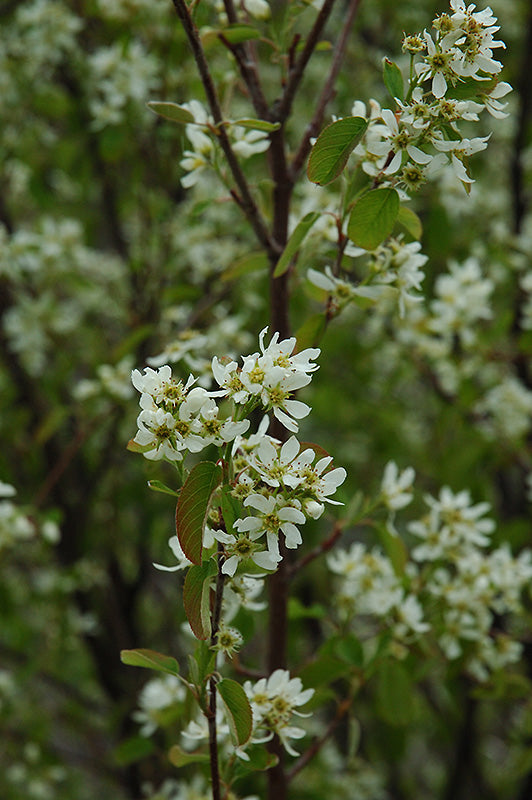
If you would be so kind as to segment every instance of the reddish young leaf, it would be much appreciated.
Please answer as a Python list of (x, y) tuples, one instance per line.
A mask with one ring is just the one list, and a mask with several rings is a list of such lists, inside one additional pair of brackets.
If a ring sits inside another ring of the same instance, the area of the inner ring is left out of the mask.
[(176, 510), (176, 531), (180, 544), (185, 555), (193, 564), (200, 565), (202, 558), (202, 547), (203, 531), (212, 494), (222, 480), (222, 471), (221, 467), (211, 462), (200, 462), (193, 468), (184, 484), (179, 497)]

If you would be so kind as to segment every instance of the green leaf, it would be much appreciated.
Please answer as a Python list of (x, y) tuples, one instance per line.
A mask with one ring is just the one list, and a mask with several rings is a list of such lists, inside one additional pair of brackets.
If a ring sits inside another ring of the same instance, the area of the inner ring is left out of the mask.
[(122, 650), (120, 656), (122, 663), (132, 666), (147, 668), (173, 675), (179, 675), (179, 665), (175, 658), (161, 654), (159, 652), (147, 649), (134, 649), (132, 650)]
[(153, 448), (153, 445), (141, 445), (135, 442), (132, 438), (128, 443), (126, 449), (132, 452), (139, 453), (143, 453)]
[(273, 277), (277, 278), (284, 274), (288, 269), (302, 242), (311, 228), (319, 217), (321, 216), (319, 212), (309, 212), (300, 220), (288, 241), (283, 252), (280, 257), (274, 270)]
[(306, 688), (316, 688), (320, 686), (327, 685), (350, 672), (344, 661), (335, 656), (325, 652), (308, 664), (299, 672), (299, 676)]
[(201, 36), (201, 41), (204, 47), (207, 48), (219, 42), (221, 36), (231, 44), (236, 44), (260, 38), (260, 33), (254, 26), (237, 23), (226, 27), (222, 29), (213, 29), (203, 30)]
[(222, 468), (212, 462), (200, 462), (191, 471), (181, 490), (176, 510), (176, 532), (183, 551), (187, 558), (194, 564), (201, 565), (202, 553), (203, 531), (212, 495), (222, 479)]
[(179, 492), (176, 491), (170, 488), (160, 481), (158, 480), (148, 480), (148, 486), (151, 490), (162, 493), (172, 495), (170, 496), (179, 497)]
[(245, 744), (250, 738), (252, 730), (252, 712), (250, 704), (246, 694), (242, 686), (237, 682), (233, 680), (225, 678), (217, 683), (217, 690), (221, 697), (227, 713), (229, 725), (234, 742), (238, 746)]
[(402, 73), (398, 66), (387, 58), (383, 58), (383, 77), (386, 88), (393, 99), (404, 100), (404, 85)]
[(291, 620), (298, 620), (306, 618), (310, 618), (321, 619), (325, 617), (327, 613), (323, 605), (315, 603), (309, 606), (304, 606), (298, 598), (293, 597), (288, 600), (288, 618)]
[(132, 736), (121, 743), (113, 750), (113, 757), (117, 764), (121, 766), (125, 766), (145, 758), (153, 753), (155, 746), (154, 742), (144, 736)]
[(210, 559), (203, 564), (190, 567), (185, 578), (183, 593), (184, 610), (195, 637), (203, 641), (210, 636), (211, 632), (209, 595), (212, 577), (217, 573), (216, 564)]
[(326, 319), (325, 314), (322, 313), (313, 315), (306, 320), (296, 333), (296, 351), (299, 352), (309, 347), (314, 347), (318, 345), (326, 329)]
[(153, 112), (166, 119), (181, 124), (195, 123), (194, 115), (187, 109), (173, 102), (155, 101), (149, 101), (147, 104), (148, 108)]
[(389, 658), (380, 663), (377, 673), (377, 686), (376, 691), (377, 707), (380, 717), (391, 725), (400, 727), (408, 724), (413, 719), (413, 694), (414, 688), (408, 672), (403, 664), (394, 659)]
[(358, 246), (370, 251), (375, 250), (380, 243), (390, 235), (398, 215), (400, 205), (398, 193), (393, 189), (385, 188), (371, 190), (360, 198), (354, 205), (349, 219), (347, 232), (350, 239)]
[(364, 653), (362, 645), (359, 639), (353, 634), (349, 634), (342, 637), (335, 642), (334, 652), (339, 658), (356, 667), (362, 667), (364, 662)]
[(235, 520), (240, 516), (241, 508), (239, 501), (231, 494), (231, 487), (226, 485), (223, 488), (221, 495), (221, 503), (222, 513), (227, 532), (232, 533)]
[(201, 640), (197, 643), (194, 655), (188, 655), (190, 671), (190, 678), (193, 684), (199, 689), (202, 687), (208, 677), (212, 674), (215, 664), (216, 654), (205, 641)]
[(338, 177), (344, 168), (351, 153), (362, 137), (367, 127), (367, 121), (360, 117), (346, 117), (332, 123), (321, 132), (312, 150), (309, 160), (307, 171), (309, 180), (320, 185), (326, 185)]
[(259, 771), (265, 771), (277, 765), (279, 761), (279, 757), (273, 753), (269, 753), (264, 747), (257, 745), (246, 748), (246, 753), (249, 757), (249, 761), (245, 761), (241, 759), (237, 759), (235, 766), (235, 780), (243, 777), (251, 773)]
[(247, 118), (232, 120), (230, 124), (238, 125), (244, 128), (266, 132), (272, 132), (278, 130), (281, 126), (281, 122), (276, 122), (274, 123), (263, 120)]
[(246, 255), (238, 259), (222, 273), (221, 278), (225, 281), (233, 280), (247, 274), (261, 270), (266, 270), (269, 265), (269, 259), (264, 251), (258, 251)]
[(390, 560), (397, 576), (401, 578), (404, 577), (405, 569), (408, 559), (408, 551), (405, 544), (399, 535), (395, 535), (389, 531), (387, 527), (383, 524), (378, 526), (379, 537)]
[(168, 757), (173, 766), (178, 767), (182, 767), (192, 763), (203, 762), (209, 761), (209, 754), (202, 752), (187, 752), (181, 749), (178, 745), (173, 745), (168, 752)]
[(418, 215), (408, 207), (401, 206), (396, 219), (396, 225), (399, 226), (411, 236), (413, 240), (418, 241), (421, 239), (423, 231), (422, 223)]

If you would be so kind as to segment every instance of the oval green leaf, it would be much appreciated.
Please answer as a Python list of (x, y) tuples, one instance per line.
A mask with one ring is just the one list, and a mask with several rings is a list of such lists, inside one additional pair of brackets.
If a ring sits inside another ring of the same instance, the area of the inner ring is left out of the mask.
[(192, 565), (186, 574), (183, 591), (183, 602), (186, 615), (191, 628), (196, 638), (203, 640), (208, 639), (211, 633), (210, 608), (210, 590), (212, 578), (216, 573), (216, 564), (210, 559), (201, 565)]
[(288, 269), (295, 255), (299, 249), (302, 242), (313, 225), (320, 216), (320, 212), (309, 212), (300, 220), (289, 239), (283, 252), (280, 257), (274, 270), (273, 277), (277, 278), (284, 274)]
[(300, 352), (309, 347), (316, 347), (319, 343), (325, 332), (327, 325), (326, 317), (324, 313), (321, 313), (310, 316), (296, 332), (296, 352)]
[(215, 44), (220, 42), (220, 36), (229, 43), (233, 45), (260, 38), (260, 33), (254, 26), (237, 23), (221, 29), (204, 29), (201, 34), (201, 41), (204, 48), (208, 48)]
[(347, 231), (349, 238), (358, 246), (370, 251), (375, 250), (380, 243), (390, 235), (398, 215), (400, 204), (398, 195), (395, 189), (387, 188), (373, 189), (360, 198), (354, 205), (350, 215)]
[(121, 650), (120, 657), (123, 664), (151, 669), (173, 675), (179, 675), (179, 665), (175, 658), (160, 653), (149, 649), (135, 649), (131, 650)]
[(248, 129), (257, 130), (264, 132), (272, 132), (279, 129), (281, 126), (281, 122), (270, 122), (263, 120), (248, 118), (232, 120), (231, 124), (240, 126)]
[(157, 101), (150, 101), (146, 104), (150, 110), (162, 117), (168, 120), (181, 124), (195, 123), (195, 119), (192, 113), (187, 109), (182, 106), (171, 102)]
[(400, 69), (396, 64), (385, 57), (383, 60), (383, 77), (386, 88), (393, 99), (404, 100), (404, 88), (403, 77)]
[(394, 659), (385, 658), (378, 667), (376, 689), (377, 709), (380, 716), (389, 724), (393, 726), (406, 726), (412, 720), (414, 712), (414, 705), (413, 700), (414, 688), (410, 675), (402, 664)]
[(170, 495), (175, 497), (179, 497), (179, 493), (167, 486), (162, 482), (158, 480), (148, 480), (148, 486), (151, 490), (162, 493)]
[(413, 240), (418, 241), (421, 239), (423, 231), (422, 223), (420, 218), (414, 211), (407, 207), (401, 206), (395, 223), (402, 228), (407, 233), (411, 236)]
[(335, 121), (324, 129), (319, 136), (313, 148), (309, 159), (307, 171), (309, 180), (320, 185), (326, 185), (338, 177), (344, 168), (351, 153), (362, 137), (367, 127), (367, 121), (360, 117), (348, 117)]
[(200, 462), (193, 468), (184, 484), (180, 494), (176, 509), (176, 530), (178, 538), (184, 553), (193, 564), (201, 564), (203, 531), (212, 494), (222, 480), (222, 468), (212, 462)]
[(230, 729), (234, 743), (238, 746), (245, 744), (251, 737), (253, 720), (251, 707), (245, 691), (239, 683), (230, 679), (223, 679), (217, 683), (217, 690), (221, 697), (226, 710)]
[(188, 752), (181, 749), (178, 745), (173, 745), (168, 752), (168, 757), (172, 765), (179, 768), (192, 763), (203, 762), (209, 761), (209, 754), (202, 752)]

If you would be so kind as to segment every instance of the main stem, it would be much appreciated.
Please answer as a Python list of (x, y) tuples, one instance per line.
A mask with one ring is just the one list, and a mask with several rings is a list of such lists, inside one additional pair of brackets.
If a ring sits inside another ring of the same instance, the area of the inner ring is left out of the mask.
[[(220, 777), (219, 766), (216, 717), (217, 709), (217, 700), (216, 679), (214, 675), (209, 679), (209, 708), (208, 719), (210, 766), (212, 793), (212, 800), (221, 800)], [(215, 646), (220, 621), (222, 604), (224, 581), (224, 575), (221, 570), (222, 562), (221, 556), (222, 545), (218, 544), (218, 571), (215, 594), (211, 619), (212, 628), (210, 641), (211, 647)]]
[[(267, 666), (269, 675), (277, 669), (286, 669), (288, 585), (288, 569), (287, 554), (284, 542), (280, 540), (280, 553), (282, 557), (277, 570), (269, 579), (269, 612)], [(269, 154), (270, 170), (274, 181), (272, 238), (282, 252), (288, 238), (288, 224), (293, 182), (289, 176), (284, 135), (284, 124), (273, 134)], [(281, 339), (290, 337), (288, 272), (278, 278), (272, 277), (278, 258), (270, 258), (270, 321), (272, 333), (278, 331)], [(284, 751), (279, 739), (276, 735), (269, 745), (269, 750), (279, 758), (278, 764), (268, 771), (268, 800), (287, 800), (287, 780), (284, 764)], [(270, 434), (282, 442), (288, 438), (285, 428), (274, 419)]]

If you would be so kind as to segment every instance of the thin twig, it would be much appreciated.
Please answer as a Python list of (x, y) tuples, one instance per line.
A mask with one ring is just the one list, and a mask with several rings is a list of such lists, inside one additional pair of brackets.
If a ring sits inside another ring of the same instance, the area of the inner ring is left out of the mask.
[(325, 0), (306, 41), (300, 56), (296, 61), (292, 69), (290, 69), (284, 91), (281, 97), (274, 105), (275, 110), (274, 119), (276, 121), (284, 122), (290, 114), (294, 98), (305, 71), (307, 65), (318, 43), (320, 37), (336, 0)]
[(200, 39), (198, 30), (190, 14), (185, 0), (173, 0), (173, 5), (182, 24), (192, 50), (204, 88), (210, 110), (217, 128), (217, 135), (231, 172), (240, 193), (241, 207), (246, 217), (250, 223), (259, 241), (271, 257), (276, 257), (277, 249), (268, 232), (266, 225), (251, 193), (249, 185), (231, 145), (225, 128), (219, 99)]
[(331, 68), (318, 101), (314, 115), (307, 127), (301, 142), (291, 164), (291, 176), (295, 180), (307, 158), (311, 148), (311, 139), (317, 136), (322, 125), (326, 106), (333, 96), (335, 83), (344, 57), (351, 28), (360, 4), (361, 0), (351, 0), (348, 8), (344, 25), (335, 46)]
[[(233, 45), (228, 42), (220, 33), (219, 37), (234, 56), (242, 77), (247, 88), (255, 110), (259, 117), (263, 119), (269, 119), (268, 103), (264, 94), (260, 80), (256, 60), (253, 56), (253, 51), (249, 43), (240, 43)], [(233, 24), (238, 22), (238, 18), (233, 1), (234, 0), (224, 0), (224, 6), (229, 23)]]
[(341, 522), (336, 522), (331, 534), (328, 538), (298, 561), (290, 565), (288, 575), (291, 578), (299, 571), (308, 564), (323, 554), (330, 550), (341, 536), (343, 529)]
[[(210, 766), (213, 800), (221, 800), (220, 777), (218, 754), (217, 729), (216, 715), (217, 711), (217, 701), (216, 678), (213, 674), (209, 681), (209, 710), (208, 717)], [(220, 622), (225, 575), (221, 572), (222, 562), (222, 545), (218, 543), (218, 570), (211, 622), (212, 623), (210, 644), (212, 648), (215, 644)]]
[(310, 762), (328, 740), (342, 720), (351, 706), (353, 699), (351, 696), (343, 700), (338, 707), (335, 716), (328, 726), (323, 735), (315, 740), (305, 752), (300, 757), (286, 775), (287, 781), (291, 782), (296, 775)]

